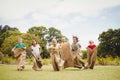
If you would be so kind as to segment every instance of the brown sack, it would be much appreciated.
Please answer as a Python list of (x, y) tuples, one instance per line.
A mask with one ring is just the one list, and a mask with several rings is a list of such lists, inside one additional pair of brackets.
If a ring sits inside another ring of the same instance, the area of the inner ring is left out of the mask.
[(64, 68), (71, 67), (75, 66), (74, 65), (73, 59), (72, 58), (71, 51), (70, 44), (66, 42), (67, 43), (62, 44), (62, 46), (60, 50), (60, 54), (62, 59), (65, 61), (64, 66)]
[(25, 49), (21, 48), (17, 48), (13, 51), (14, 53), (14, 57), (17, 58), (22, 54), (25, 54), (26, 53)]

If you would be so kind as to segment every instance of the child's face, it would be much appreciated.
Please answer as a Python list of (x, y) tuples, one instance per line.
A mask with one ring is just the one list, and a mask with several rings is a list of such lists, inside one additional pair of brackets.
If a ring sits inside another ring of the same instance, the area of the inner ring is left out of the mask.
[(77, 42), (76, 38), (73, 38), (73, 43), (76, 43)]
[(22, 38), (19, 38), (18, 41), (18, 43), (22, 43)]
[(90, 45), (94, 43), (93, 41), (89, 41), (89, 43)]
[(37, 44), (38, 43), (34, 40), (32, 41), (33, 45)]
[(65, 38), (62, 38), (61, 41), (64, 42), (65, 42)]
[(56, 45), (57, 43), (56, 39), (55, 41), (54, 39), (52, 42), (53, 45)]

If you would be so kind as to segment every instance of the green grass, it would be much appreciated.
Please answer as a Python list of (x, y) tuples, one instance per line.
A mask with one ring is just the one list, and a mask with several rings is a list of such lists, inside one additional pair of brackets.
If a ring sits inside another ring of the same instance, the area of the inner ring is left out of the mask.
[(31, 69), (32, 65), (26, 65), (25, 70), (23, 71), (17, 71), (16, 69), (16, 65), (12, 65), (0, 64), (0, 80), (120, 80), (120, 66), (94, 66), (96, 67), (92, 70), (88, 69), (86, 70), (74, 68), (68, 68), (58, 72), (53, 71), (53, 69), (51, 65), (45, 65), (42, 67), (43, 71), (35, 71)]

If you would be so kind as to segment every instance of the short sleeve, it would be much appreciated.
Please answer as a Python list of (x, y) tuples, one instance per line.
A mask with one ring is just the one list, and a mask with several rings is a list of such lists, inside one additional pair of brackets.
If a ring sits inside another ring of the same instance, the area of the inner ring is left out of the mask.
[(33, 46), (31, 46), (31, 49), (33, 49)]
[(17, 48), (18, 44), (17, 44), (13, 47)]
[(36, 45), (38, 46), (36, 47), (41, 48), (39, 44)]
[(23, 47), (26, 47), (24, 43), (23, 42)]

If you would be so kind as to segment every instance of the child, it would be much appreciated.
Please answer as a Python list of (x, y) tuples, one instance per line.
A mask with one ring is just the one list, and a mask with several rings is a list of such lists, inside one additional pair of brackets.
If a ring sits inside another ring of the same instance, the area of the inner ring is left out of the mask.
[(40, 60), (41, 47), (40, 46), (37, 42), (36, 40), (32, 40), (32, 46), (31, 46), (33, 58), (33, 65), (32, 69), (36, 71), (40, 71), (42, 66), (42, 64)]
[(16, 44), (14, 48), (12, 50), (14, 53), (14, 58), (15, 56), (18, 60), (18, 66), (17, 67), (18, 71), (20, 71), (24, 69), (25, 65), (26, 51), (25, 52), (26, 48), (24, 43), (22, 43), (22, 38), (18, 38), (18, 44)]
[(90, 39), (89, 44), (87, 47), (87, 61), (86, 68), (88, 68), (93, 69), (96, 59), (97, 55), (97, 51), (96, 46), (92, 40), (91, 41)]
[[(78, 43), (78, 37), (77, 36), (73, 36), (73, 42), (71, 46), (72, 49), (72, 56), (73, 56), (74, 64), (76, 65), (73, 67), (82, 68), (82, 66), (85, 67), (83, 60), (82, 59), (81, 45)], [(81, 66), (81, 65), (83, 65)]]
[(53, 64), (54, 71), (58, 71), (62, 68), (64, 64), (64, 60), (62, 60), (59, 53), (60, 45), (58, 44), (56, 39), (53, 39), (52, 42), (52, 44), (49, 49), (52, 61), (52, 66)]

